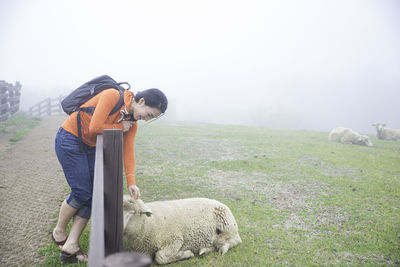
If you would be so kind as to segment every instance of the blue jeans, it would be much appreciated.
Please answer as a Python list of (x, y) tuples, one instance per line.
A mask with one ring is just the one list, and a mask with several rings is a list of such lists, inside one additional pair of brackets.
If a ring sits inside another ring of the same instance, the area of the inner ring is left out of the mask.
[(87, 145), (83, 143), (83, 146), (81, 150), (78, 138), (61, 127), (58, 131), (55, 140), (55, 148), (56, 154), (64, 172), (65, 177), (71, 189), (71, 193), (66, 199), (67, 203), (78, 210), (75, 215), (88, 219), (90, 218), (93, 187), (95, 156), (96, 148)]

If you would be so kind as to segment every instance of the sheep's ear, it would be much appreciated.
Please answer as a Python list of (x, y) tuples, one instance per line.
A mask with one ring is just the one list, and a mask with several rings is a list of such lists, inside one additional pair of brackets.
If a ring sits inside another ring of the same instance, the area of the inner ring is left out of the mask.
[(134, 210), (134, 204), (129, 200), (125, 201), (123, 201), (123, 210)]
[(383, 127), (386, 127), (386, 124), (382, 124)]

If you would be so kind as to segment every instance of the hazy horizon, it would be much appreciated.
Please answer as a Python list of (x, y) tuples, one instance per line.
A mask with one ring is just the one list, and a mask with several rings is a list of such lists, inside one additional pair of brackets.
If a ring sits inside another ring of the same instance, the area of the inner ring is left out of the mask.
[(375, 133), (371, 123), (384, 121), (389, 127), (400, 128), (400, 15), (400, 2), (393, 0), (307, 1), (229, 1), (225, 0), (207, 1), (100, 1), (0, 0), (0, 79), (12, 83), (19, 80), (22, 84), (21, 109), (26, 110), (32, 105), (46, 98), (64, 95), (88, 80), (103, 74), (108, 74), (118, 81), (128, 81), (135, 92), (149, 88), (159, 88), (167, 95), (169, 102), (167, 113), (163, 119), (218, 123), (260, 125), (274, 128), (328, 131), (337, 126), (349, 127), (363, 133)]

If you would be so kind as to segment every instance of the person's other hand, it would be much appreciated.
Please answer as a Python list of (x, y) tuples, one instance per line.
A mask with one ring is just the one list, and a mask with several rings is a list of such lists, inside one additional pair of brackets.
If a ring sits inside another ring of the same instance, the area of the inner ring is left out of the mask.
[(125, 132), (129, 130), (133, 125), (135, 122), (133, 121), (122, 121), (123, 127), (123, 132)]
[(140, 198), (140, 192), (139, 188), (135, 185), (132, 185), (128, 187), (128, 191), (129, 191), (131, 197), (132, 197), (136, 200)]

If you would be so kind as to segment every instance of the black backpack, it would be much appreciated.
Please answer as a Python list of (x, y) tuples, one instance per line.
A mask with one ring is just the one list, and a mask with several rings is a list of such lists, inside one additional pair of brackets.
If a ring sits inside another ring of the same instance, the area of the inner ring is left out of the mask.
[[(82, 147), (81, 127), (80, 112), (82, 111), (91, 115), (94, 113), (95, 107), (79, 107), (85, 103), (94, 96), (104, 90), (112, 88), (117, 89), (120, 93), (120, 97), (118, 103), (114, 107), (110, 113), (110, 115), (118, 112), (124, 103), (123, 95), (125, 90), (130, 90), (130, 85), (126, 82), (118, 83), (108, 75), (102, 75), (91, 80), (82, 85), (76, 89), (61, 101), (61, 105), (64, 111), (69, 115), (78, 110), (77, 119), (77, 123), (78, 135), (79, 141)], [(124, 84), (128, 85), (128, 88), (124, 88), (123, 85)]]

